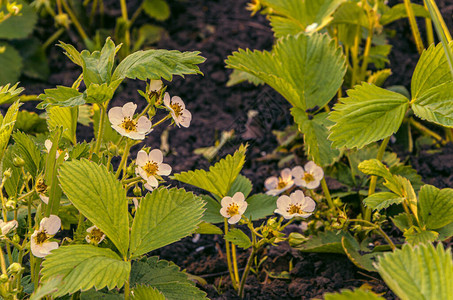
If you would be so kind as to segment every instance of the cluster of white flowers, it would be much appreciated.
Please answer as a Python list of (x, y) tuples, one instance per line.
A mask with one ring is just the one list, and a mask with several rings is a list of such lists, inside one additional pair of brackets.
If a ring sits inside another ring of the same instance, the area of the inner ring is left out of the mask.
[[(314, 162), (310, 161), (304, 167), (298, 166), (295, 167), (291, 170), (288, 168), (282, 170), (280, 178), (275, 176), (268, 178), (265, 182), (266, 193), (270, 195), (276, 196), (293, 187), (294, 185), (308, 189), (314, 189), (319, 187), (320, 183), (324, 176), (323, 169), (315, 164)], [(316, 203), (309, 197), (305, 196), (301, 190), (297, 190), (288, 196), (286, 195), (280, 196), (277, 201), (277, 208), (274, 212), (279, 214), (288, 219), (295, 217), (303, 217), (305, 218), (311, 215), (315, 209)]]

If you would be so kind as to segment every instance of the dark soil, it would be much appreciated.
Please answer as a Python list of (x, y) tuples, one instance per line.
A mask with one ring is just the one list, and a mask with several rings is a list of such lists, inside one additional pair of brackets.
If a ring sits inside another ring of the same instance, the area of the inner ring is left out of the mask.
[[(176, 77), (168, 86), (168, 93), (182, 97), (194, 117), (189, 129), (170, 128), (168, 141), (170, 149), (165, 161), (171, 165), (174, 173), (201, 168), (206, 169), (211, 163), (193, 152), (196, 148), (212, 146), (219, 137), (222, 131), (234, 129), (235, 137), (220, 150), (218, 158), (233, 152), (243, 143), (249, 143), (246, 164), (242, 173), (253, 181), (255, 191), (262, 191), (265, 178), (279, 173), (278, 160), (261, 160), (278, 146), (271, 130), (281, 130), (294, 122), (289, 112), (290, 105), (269, 86), (255, 87), (245, 83), (229, 88), (225, 85), (232, 70), (226, 70), (224, 62), (227, 56), (239, 48), (271, 49), (274, 39), (268, 23), (262, 15), (251, 16), (245, 9), (247, 0), (224, 1), (218, 0), (181, 1), (171, 0), (171, 18), (163, 24), (169, 34), (157, 44), (159, 48), (187, 51), (199, 51), (208, 60), (200, 67), (205, 76), (188, 76), (184, 79)], [(245, 299), (302, 299), (321, 298), (324, 293), (357, 287), (366, 284), (389, 299), (395, 298), (377, 274), (365, 272), (357, 268), (344, 256), (324, 254), (302, 254), (292, 249), (285, 243), (265, 249), (260, 257), (269, 256), (258, 275), (251, 274), (246, 284)], [(211, 299), (237, 299), (236, 295), (230, 284), (225, 258), (223, 241), (220, 236), (202, 236), (196, 243), (191, 236), (151, 254), (173, 261), (188, 272), (205, 278), (209, 285), (202, 287)], [(418, 59), (408, 22), (404, 20), (394, 23), (391, 27), (397, 34), (391, 41), (393, 47), (390, 58), (393, 74), (385, 85), (403, 85), (409, 88), (411, 75)], [(453, 186), (453, 146), (449, 145), (432, 154), (428, 148), (410, 160), (426, 182), (441, 187)], [(70, 86), (80, 73), (79, 69), (64, 56), (60, 48), (52, 47), (49, 51), (51, 75), (47, 83), (39, 83), (22, 80), (28, 94), (40, 94), (44, 89), (61, 85)], [(128, 81), (114, 97), (112, 107), (133, 100), (142, 108), (146, 105), (135, 90), (144, 88), (144, 83)], [(156, 149), (161, 146), (160, 134), (163, 130), (159, 128), (145, 140), (146, 145)], [(450, 26), (453, 1), (437, 1)], [(93, 135), (88, 128), (80, 126), (79, 139), (91, 139)], [(120, 15), (119, 8), (107, 5), (107, 15), (112, 19)], [(251, 109), (260, 112), (253, 120), (248, 120), (247, 114)], [(279, 273), (291, 270), (288, 279), (276, 278)], [(245, 265), (246, 252), (239, 255), (241, 267)], [(66, 35), (61, 39), (69, 43), (74, 35)], [(38, 30), (37, 35), (42, 38), (47, 32)], [(29, 103), (24, 107), (31, 110), (36, 104)], [(138, 1), (128, 1), (131, 8)], [(303, 162), (304, 158), (299, 156), (297, 164)], [(287, 229), (299, 230), (295, 225)]]

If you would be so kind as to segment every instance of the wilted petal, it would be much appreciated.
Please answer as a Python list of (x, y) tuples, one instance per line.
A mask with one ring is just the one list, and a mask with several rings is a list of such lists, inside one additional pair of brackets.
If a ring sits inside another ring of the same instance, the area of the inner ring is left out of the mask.
[(43, 194), (39, 194), (39, 198), (46, 204), (48, 204), (49, 198), (50, 197), (48, 197)]
[(49, 153), (52, 147), (53, 143), (52, 144), (51, 140), (47, 139), (44, 144), (47, 151)]
[(15, 220), (13, 220), (5, 223), (2, 221), (3, 223), (1, 225), (1, 230), (3, 235), (7, 235), (10, 231), (14, 229), (18, 226), (18, 222)]

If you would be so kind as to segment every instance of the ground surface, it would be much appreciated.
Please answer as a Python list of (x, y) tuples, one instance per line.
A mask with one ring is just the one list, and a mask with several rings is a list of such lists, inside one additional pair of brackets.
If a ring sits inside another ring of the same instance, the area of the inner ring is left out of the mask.
[[(242, 143), (250, 144), (243, 174), (253, 181), (255, 191), (262, 191), (265, 178), (280, 172), (276, 160), (261, 160), (278, 146), (271, 130), (282, 130), (293, 122), (289, 110), (289, 104), (279, 95), (267, 86), (257, 88), (245, 83), (231, 88), (225, 87), (230, 71), (225, 69), (224, 59), (238, 48), (267, 49), (272, 47), (273, 37), (268, 23), (262, 15), (251, 17), (245, 9), (247, 0), (222, 1), (218, 0), (192, 1), (181, 1), (171, 0), (171, 18), (163, 24), (169, 35), (159, 42), (158, 48), (199, 51), (208, 59), (201, 67), (204, 76), (187, 76), (185, 80), (177, 78), (169, 84), (168, 92), (172, 95), (180, 95), (193, 115), (193, 120), (189, 129), (171, 128), (168, 141), (171, 150), (165, 160), (175, 172), (208, 167), (210, 163), (198, 155), (192, 154), (195, 148), (212, 146), (222, 131), (234, 129), (236, 135), (219, 153), (219, 157), (232, 152)], [(326, 254), (302, 254), (290, 249), (287, 243), (266, 249), (261, 255), (269, 255), (263, 270), (256, 276), (252, 274), (247, 282), (245, 294), (246, 299), (303, 299), (320, 298), (323, 293), (337, 291), (341, 289), (358, 287), (364, 284), (372, 286), (375, 292), (384, 293), (389, 300), (394, 297), (376, 273), (366, 273), (355, 267), (346, 257)], [(205, 278), (209, 284), (204, 287), (210, 299), (235, 299), (235, 293), (230, 287), (223, 251), (223, 241), (217, 236), (203, 236), (196, 242), (187, 238), (152, 254), (159, 254), (163, 259), (172, 260), (188, 272)], [(411, 154), (399, 152), (403, 160), (407, 157), (426, 182), (441, 187), (452, 187), (453, 178), (453, 145), (442, 148), (430, 148)], [(409, 88), (411, 75), (418, 58), (407, 21), (401, 21), (390, 26), (397, 34), (390, 42), (394, 47), (390, 57), (393, 74), (385, 85), (403, 85)], [(64, 57), (60, 49), (53, 47), (49, 54), (52, 74), (47, 83), (39, 83), (23, 80), (27, 93), (41, 93), (43, 89), (61, 85), (70, 86), (79, 73), (78, 69)], [(142, 84), (130, 81), (115, 96), (112, 107), (132, 100), (143, 107), (144, 103), (136, 91)], [(453, 1), (437, 1), (450, 27)], [(146, 144), (154, 148), (160, 147), (160, 128), (146, 138)], [(106, 1), (107, 13), (112, 18), (121, 15), (115, 1)], [(290, 273), (290, 279), (279, 279), (268, 272), (289, 271), (290, 261), (294, 267)], [(91, 139), (93, 134), (86, 128), (80, 127), (79, 139)], [(251, 109), (260, 112), (253, 120), (248, 121), (247, 114)], [(241, 255), (241, 265), (245, 265), (246, 256)], [(38, 31), (36, 35), (46, 35), (46, 30)], [(297, 157), (298, 163), (305, 162), (304, 157)], [(138, 1), (128, 1), (131, 8)], [(62, 40), (69, 42), (69, 36), (64, 36)], [(287, 229), (299, 230), (295, 225)], [(27, 103), (27, 109), (35, 106)]]

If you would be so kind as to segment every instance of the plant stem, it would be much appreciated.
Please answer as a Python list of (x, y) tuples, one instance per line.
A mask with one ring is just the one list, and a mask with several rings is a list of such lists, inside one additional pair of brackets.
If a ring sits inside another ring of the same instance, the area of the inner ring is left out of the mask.
[(66, 0), (61, 0), (62, 5), (63, 3), (64, 8), (66, 11), (77, 30), (84, 41), (85, 43), (88, 39), (89, 41), (89, 38), (82, 27), (77, 18), (67, 3)]
[(404, 3), (408, 17), (413, 36), (415, 40), (416, 46), (419, 53), (420, 54), (423, 52), (424, 48), (423, 42), (421, 38), (417, 23), (416, 22), (414, 11), (413, 11), (410, 0), (404, 0)]
[(130, 26), (128, 16), (127, 5), (126, 0), (120, 0), (121, 9), (122, 17), (126, 24), (125, 37), (125, 45), (127, 49), (128, 53), (130, 50), (129, 51), (130, 46), (130, 32), (129, 30)]
[(331, 195), (326, 182), (325, 178), (324, 177), (321, 181), (321, 183), (322, 189), (327, 200), (328, 204), (330, 208), (334, 208), (335, 207), (332, 200)]
[(445, 144), (446, 142), (440, 135), (429, 129), (423, 125), (412, 118), (409, 119), (410, 124), (416, 128), (423, 133), (424, 133), (432, 137), (442, 144)]
[(129, 141), (126, 141), (126, 143), (124, 151), (122, 158), (120, 162), (120, 164), (115, 175), (116, 178), (118, 178), (127, 160), (129, 153), (130, 148), (132, 144), (129, 143)]
[(252, 251), (248, 259), (247, 264), (241, 279), (239, 290), (239, 295), (242, 299), (243, 298), (244, 288), (247, 277), (253, 263), (253, 260), (257, 251), (253, 246)]
[[(376, 159), (380, 161), (382, 161), (385, 151), (386, 148), (390, 139), (390, 136), (383, 140), (379, 148), (378, 153)], [(377, 176), (371, 176), (369, 189), (368, 193), (368, 197), (369, 196), (375, 193), (376, 186), (377, 182)], [(371, 209), (366, 207), (365, 211), (364, 220), (369, 221), (371, 220)], [(360, 204), (363, 205), (363, 203)]]
[(124, 287), (124, 298), (125, 300), (129, 300), (130, 298), (130, 282), (131, 281), (127, 280)]
[(123, 185), (127, 185), (128, 184), (137, 182), (143, 179), (141, 178), (143, 177), (138, 176), (130, 179), (125, 180), (121, 183), (123, 183)]
[[(234, 289), (237, 290), (237, 285), (234, 273), (233, 274), (233, 269), (231, 259), (231, 255), (230, 251), (229, 242), (225, 239), (226, 250), (227, 262), (229, 272), (232, 283)], [(228, 225), (227, 218), (224, 218), (224, 227), (225, 236), (228, 232)]]
[(100, 109), (100, 118), (98, 132), (97, 136), (96, 141), (94, 152), (96, 155), (99, 152), (104, 130), (105, 116), (106, 115), (105, 110), (106, 110), (104, 105), (102, 104), (98, 104), (98, 105)]
[(50, 36), (42, 46), (42, 48), (44, 51), (46, 50), (48, 46), (60, 37), (60, 35), (64, 33), (65, 29), (66, 28), (60, 28), (60, 29), (55, 32), (55, 33)]
[(375, 224), (365, 220), (355, 219), (351, 219), (348, 221), (353, 222), (360, 222), (368, 225), (375, 228), (375, 229), (379, 231), (379, 232), (384, 238), (388, 243), (392, 249), (392, 250), (396, 250), (397, 247), (395, 245), (390, 238), (382, 229), (379, 225)]
[(237, 260), (236, 251), (236, 246), (233, 244), (231, 244), (232, 254), (232, 259), (234, 274), (236, 282), (238, 282), (240, 281), (239, 276)]
[(357, 25), (357, 28), (353, 47), (351, 48), (352, 62), (352, 72), (351, 85), (351, 89), (356, 84), (357, 78), (357, 74), (359, 67), (358, 55), (360, 39), (361, 39), (360, 34), (361, 36), (361, 27)]
[(170, 114), (168, 115), (154, 124), (152, 125), (152, 129), (153, 128), (162, 123), (168, 119), (172, 117), (171, 116)]
[[(363, 60), (361, 68), (361, 77), (364, 81), (365, 80), (367, 67), (368, 67), (369, 55), (372, 43), (373, 34), (374, 28), (374, 21), (370, 19), (370, 24), (368, 30), (368, 34), (364, 51), (363, 56)], [(368, 13), (369, 18), (371, 18), (370, 13)]]

